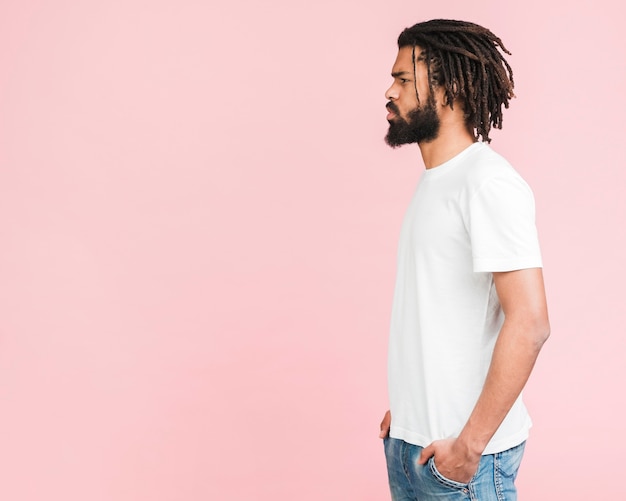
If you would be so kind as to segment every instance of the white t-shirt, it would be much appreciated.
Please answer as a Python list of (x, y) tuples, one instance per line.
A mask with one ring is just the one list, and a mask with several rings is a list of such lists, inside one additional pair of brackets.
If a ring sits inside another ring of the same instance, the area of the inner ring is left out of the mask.
[[(388, 376), (392, 420), (390, 436), (420, 446), (427, 446), (434, 440), (458, 436), (473, 409), (484, 384), (496, 340), (503, 322), (503, 315), (494, 284), (492, 272), (542, 267), (535, 223), (534, 197), (527, 184), (507, 161), (485, 144), (476, 142), (444, 164), (424, 171), (406, 213), (399, 241), (397, 273), (390, 332)], [(500, 452), (526, 441), (531, 422), (520, 395), (483, 454)]]

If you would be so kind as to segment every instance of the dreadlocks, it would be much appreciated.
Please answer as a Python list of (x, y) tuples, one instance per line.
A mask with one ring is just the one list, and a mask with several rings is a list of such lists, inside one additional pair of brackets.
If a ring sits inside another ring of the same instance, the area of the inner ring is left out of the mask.
[[(467, 125), (473, 129), (476, 139), (482, 136), (483, 141), (490, 143), (489, 132), (492, 127), (502, 129), (502, 106), (509, 108), (509, 99), (514, 97), (513, 89), (514, 85), (512, 69), (499, 50), (510, 55), (500, 39), (489, 30), (473, 23), (454, 20), (437, 19), (417, 24), (404, 30), (398, 38), (398, 48), (413, 46), (413, 63), (415, 71), (416, 58), (425, 61), (428, 73), (429, 88), (432, 96), (434, 86), (443, 86), (445, 101), (452, 109), (455, 100), (459, 99), (463, 106)], [(422, 54), (416, 53), (415, 47), (422, 48)]]

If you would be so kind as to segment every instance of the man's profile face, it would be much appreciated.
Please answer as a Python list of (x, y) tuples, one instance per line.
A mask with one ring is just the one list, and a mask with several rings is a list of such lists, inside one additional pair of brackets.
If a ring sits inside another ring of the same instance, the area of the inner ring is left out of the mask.
[(394, 147), (406, 144), (426, 142), (434, 140), (439, 132), (440, 122), (434, 97), (429, 93), (426, 64), (421, 56), (422, 48), (415, 46), (415, 53), (416, 59), (415, 72), (412, 59), (413, 47), (404, 47), (400, 49), (392, 70), (393, 83), (384, 95), (390, 101), (387, 103), (389, 128), (385, 140), (389, 146)]

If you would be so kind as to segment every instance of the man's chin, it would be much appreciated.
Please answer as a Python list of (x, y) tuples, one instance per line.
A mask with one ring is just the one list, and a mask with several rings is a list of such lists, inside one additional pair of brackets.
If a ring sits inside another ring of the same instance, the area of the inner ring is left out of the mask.
[(407, 144), (410, 144), (415, 141), (413, 141), (407, 140), (409, 139), (395, 137), (392, 135), (387, 134), (384, 139), (386, 144), (392, 148), (397, 148)]

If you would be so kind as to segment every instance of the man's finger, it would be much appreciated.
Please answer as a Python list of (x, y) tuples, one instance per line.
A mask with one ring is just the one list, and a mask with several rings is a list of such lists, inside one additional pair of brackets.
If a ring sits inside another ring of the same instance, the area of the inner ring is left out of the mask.
[(390, 426), (388, 422), (384, 420), (385, 421), (381, 422), (380, 429), (380, 433), (379, 437), (381, 438), (385, 438), (389, 435)]
[(432, 444), (430, 444), (430, 445), (424, 448), (421, 453), (418, 462), (418, 464), (423, 465), (433, 456), (434, 456), (434, 448)]

